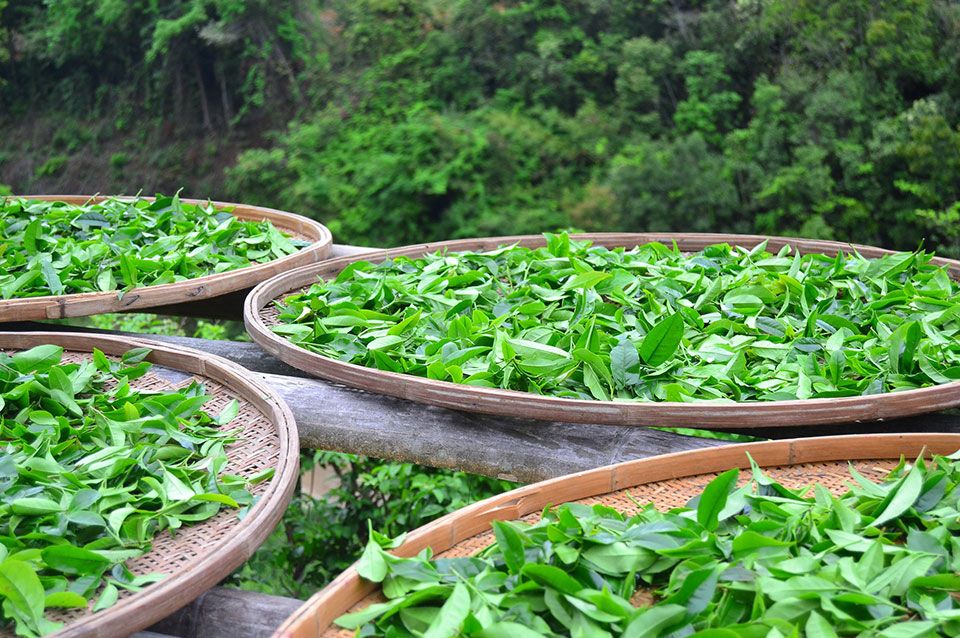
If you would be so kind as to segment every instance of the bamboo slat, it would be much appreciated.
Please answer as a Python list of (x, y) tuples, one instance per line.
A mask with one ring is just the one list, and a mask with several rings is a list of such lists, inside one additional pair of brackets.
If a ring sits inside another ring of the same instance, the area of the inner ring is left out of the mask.
[(297, 484), (299, 464), (299, 446), (294, 417), (282, 399), (257, 376), (224, 359), (190, 349), (147, 340), (106, 335), (46, 332), (14, 333), (0, 331), (0, 351), (19, 351), (43, 344), (61, 345), (71, 361), (89, 357), (94, 348), (117, 357), (132, 348), (147, 347), (152, 350), (147, 359), (156, 365), (147, 376), (131, 382), (132, 387), (150, 391), (168, 391), (194, 381), (202, 382), (211, 398), (205, 407), (214, 413), (235, 398), (241, 405), (239, 415), (228, 427), (239, 430), (238, 441), (227, 448), (229, 462), (224, 471), (248, 478), (272, 467), (275, 475), (250, 489), (258, 500), (241, 520), (229, 507), (207, 521), (179, 529), (176, 534), (162, 533), (154, 539), (151, 551), (127, 563), (135, 574), (162, 573), (167, 577), (135, 594), (124, 592), (116, 606), (94, 614), (89, 609), (66, 612), (55, 618), (67, 624), (55, 634), (59, 638), (110, 638), (129, 634), (146, 627), (186, 605), (219, 582), (247, 560), (278, 524)]
[[(67, 318), (142, 309), (201, 300), (240, 290), (246, 290), (275, 275), (325, 259), (329, 254), (332, 243), (332, 235), (326, 227), (318, 222), (299, 215), (263, 207), (221, 202), (211, 202), (217, 208), (232, 207), (232, 214), (242, 220), (269, 221), (279, 229), (301, 240), (311, 241), (310, 245), (293, 254), (282, 258), (229, 271), (173, 283), (135, 288), (119, 296), (117, 292), (94, 292), (0, 300), (0, 322)], [(66, 195), (29, 195), (24, 198), (78, 204), (102, 201), (107, 197)], [(206, 204), (202, 200), (182, 199), (183, 203)]]
[[(457, 410), (537, 420), (618, 425), (730, 428), (770, 427), (877, 421), (937, 411), (960, 405), (960, 381), (921, 389), (857, 397), (761, 402), (725, 403), (630, 402), (569, 399), (503, 389), (470, 386), (370, 368), (325, 357), (296, 345), (270, 330), (277, 322), (273, 302), (317, 282), (318, 278), (330, 279), (350, 264), (362, 260), (377, 262), (397, 256), (418, 256), (437, 251), (491, 250), (512, 243), (530, 247), (546, 245), (542, 236), (516, 236), (462, 240), (403, 247), (331, 260), (285, 273), (258, 285), (245, 300), (244, 319), (249, 335), (266, 351), (290, 365), (321, 378), (381, 394)], [(865, 257), (881, 257), (894, 251), (838, 242), (752, 235), (631, 233), (599, 233), (572, 236), (605, 247), (633, 246), (654, 241), (677, 244), (681, 251), (694, 252), (713, 244), (725, 242), (750, 248), (766, 240), (771, 251), (789, 245), (800, 252), (834, 255), (839, 251), (857, 251)], [(952, 278), (960, 278), (960, 262), (936, 257), (932, 262), (946, 267)]]
[[(902, 455), (913, 459), (922, 454), (950, 454), (960, 449), (960, 434), (889, 434), (827, 437), (731, 445), (712, 449), (676, 453), (622, 463), (569, 475), (520, 488), (482, 501), (447, 515), (410, 533), (403, 544), (391, 552), (400, 556), (412, 556), (429, 546), (436, 557), (470, 556), (493, 541), (490, 525), (495, 520), (535, 519), (544, 508), (570, 502), (602, 503), (626, 512), (637, 511), (637, 503), (653, 502), (660, 509), (682, 506), (719, 473), (734, 467), (749, 468), (748, 454), (770, 474), (789, 487), (798, 488), (816, 482), (836, 493), (844, 492), (849, 479), (848, 462), (852, 462), (867, 477), (877, 480), (893, 467)], [(353, 634), (336, 628), (332, 623), (340, 615), (382, 601), (377, 592), (377, 585), (361, 579), (354, 565), (309, 600), (276, 631), (274, 638), (343, 638)]]

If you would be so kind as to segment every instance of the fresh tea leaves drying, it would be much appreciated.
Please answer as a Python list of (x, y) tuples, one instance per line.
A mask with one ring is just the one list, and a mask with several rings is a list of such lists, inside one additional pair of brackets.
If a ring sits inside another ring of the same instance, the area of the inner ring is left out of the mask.
[(307, 244), (287, 237), (270, 222), (243, 221), (209, 203), (201, 205), (181, 202), (178, 196), (160, 197), (153, 201), (110, 198), (98, 203), (78, 205), (10, 197), (0, 199), (0, 293), (3, 299), (107, 291), (122, 291), (138, 287), (171, 283), (236, 269), (286, 256)]
[(384, 551), (399, 544), (374, 532), (357, 568), (361, 576), (381, 584), (386, 601), (340, 617), (336, 622), (365, 638), (405, 636), (503, 638), (561, 637), (698, 638), (831, 638), (926, 638), (960, 636), (960, 549), (958, 495), (960, 464), (957, 454), (911, 465), (902, 462), (883, 483), (873, 483), (851, 468), (850, 491), (837, 498), (819, 484), (798, 491), (783, 486), (754, 466), (751, 480), (737, 488), (738, 469), (718, 475), (687, 507), (662, 513), (649, 504), (630, 517), (603, 505), (566, 504), (547, 512), (538, 523), (494, 522), (495, 544), (473, 557), (433, 559), (428, 548), (414, 558), (398, 558)]
[(213, 418), (202, 409), (210, 397), (199, 382), (179, 391), (147, 392), (134, 389), (129, 383), (150, 370), (146, 349), (130, 350), (118, 362), (97, 351), (79, 363), (64, 363), (62, 347), (43, 345), (11, 355), (0, 353), (0, 626), (11, 622), (20, 636), (36, 636), (56, 630), (59, 625), (44, 615), (51, 608), (107, 608), (117, 600), (119, 589), (135, 590), (160, 578), (156, 575), (134, 576), (123, 563), (149, 550), (154, 536), (215, 516), (221, 509), (250, 506), (252, 499), (242, 478), (221, 474), (228, 461), (225, 449), (236, 437), (225, 427), (238, 415), (236, 400)]
[(660, 401), (764, 401), (856, 396), (931, 386), (960, 379), (960, 288), (925, 252), (897, 253), (874, 260), (851, 254), (796, 254), (786, 248), (773, 255), (761, 245), (749, 250), (720, 243), (691, 255), (655, 242), (628, 250), (594, 247), (562, 235), (547, 235), (547, 246), (536, 250), (512, 245), (488, 252), (436, 253), (417, 258), (397, 257), (380, 264), (356, 262), (332, 279), (280, 300), (278, 334), (321, 355), (374, 368), (477, 386), (503, 388), (577, 399)]

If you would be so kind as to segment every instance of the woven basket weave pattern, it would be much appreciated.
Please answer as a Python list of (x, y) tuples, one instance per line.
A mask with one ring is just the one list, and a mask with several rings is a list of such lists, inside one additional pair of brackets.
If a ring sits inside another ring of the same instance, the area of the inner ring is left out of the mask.
[[(169, 392), (184, 388), (195, 382), (202, 382), (210, 398), (202, 409), (214, 416), (236, 398), (240, 406), (238, 416), (225, 427), (237, 430), (240, 435), (236, 442), (227, 447), (228, 463), (223, 472), (244, 477), (251, 477), (268, 468), (277, 466), (280, 455), (280, 442), (276, 426), (255, 407), (220, 384), (211, 380), (155, 366), (149, 373), (129, 383), (132, 388), (144, 392)], [(136, 576), (157, 573), (168, 575), (190, 568), (192, 562), (225, 540), (240, 522), (234, 509), (225, 507), (215, 517), (197, 524), (187, 524), (174, 535), (167, 530), (155, 536), (151, 551), (135, 559), (128, 561), (127, 565)], [(95, 597), (87, 610), (50, 610), (46, 616), (52, 620), (67, 623), (91, 615)], [(65, 351), (63, 363), (76, 363), (91, 357), (88, 353)], [(271, 482), (264, 481), (248, 489), (255, 497), (264, 494)], [(131, 597), (133, 593), (120, 589), (120, 600)], [(14, 637), (13, 631), (0, 631), (0, 638)]]

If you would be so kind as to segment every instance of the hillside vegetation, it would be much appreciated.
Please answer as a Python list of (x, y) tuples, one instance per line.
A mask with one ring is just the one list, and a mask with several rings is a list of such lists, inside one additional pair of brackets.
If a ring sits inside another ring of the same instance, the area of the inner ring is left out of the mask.
[(153, 0), (0, 0), (0, 176), (13, 192), (154, 190), (184, 187), (187, 195), (243, 200), (307, 214), (329, 223), (341, 241), (391, 246), (419, 240), (556, 229), (764, 232), (834, 238), (912, 250), (920, 244), (957, 255), (960, 244), (960, 4), (946, 0), (867, 0), (611, 1), (335, 0), (329, 1)]

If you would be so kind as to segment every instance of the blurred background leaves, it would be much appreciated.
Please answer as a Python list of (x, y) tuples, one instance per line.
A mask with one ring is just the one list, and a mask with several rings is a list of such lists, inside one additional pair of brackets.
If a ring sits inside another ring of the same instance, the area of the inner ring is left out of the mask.
[(797, 234), (911, 249), (922, 242), (947, 254), (960, 255), (960, 4), (946, 0), (829, 0), (647, 1), (296, 0), (282, 3), (259, 0), (0, 0), (0, 182), (15, 192), (151, 192), (185, 187), (185, 194), (276, 206), (322, 219), (343, 242), (380, 245), (490, 234), (538, 232), (568, 225), (590, 230), (671, 230)]

